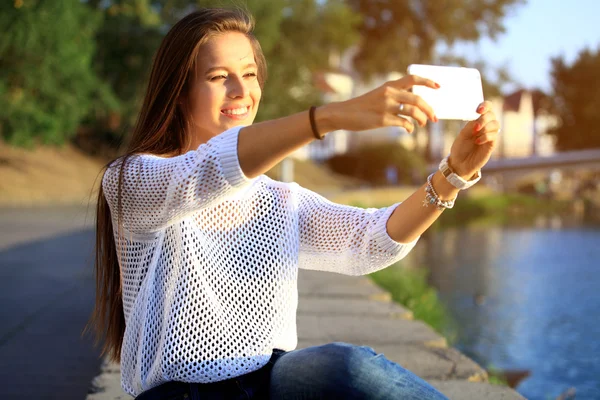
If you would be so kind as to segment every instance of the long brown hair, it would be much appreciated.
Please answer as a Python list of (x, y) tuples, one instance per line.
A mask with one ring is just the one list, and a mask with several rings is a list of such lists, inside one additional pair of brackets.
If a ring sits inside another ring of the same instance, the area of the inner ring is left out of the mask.
[[(121, 198), (123, 171), (128, 158), (135, 154), (142, 153), (173, 156), (182, 154), (184, 148), (188, 147), (192, 140), (188, 126), (189, 117), (186, 106), (178, 101), (183, 94), (185, 98), (196, 69), (196, 62), (201, 46), (217, 35), (229, 32), (239, 32), (245, 34), (251, 42), (258, 71), (258, 81), (262, 90), (266, 81), (266, 62), (260, 44), (253, 34), (254, 19), (247, 11), (240, 8), (234, 9), (211, 8), (199, 10), (188, 15), (175, 24), (166, 35), (155, 55), (144, 100), (124, 155), (112, 167), (110, 162), (104, 167), (102, 173), (108, 168), (119, 167), (118, 203), (113, 211), (117, 214), (117, 234), (120, 235), (122, 227)], [(95, 254), (96, 298), (94, 310), (84, 332), (93, 329), (97, 344), (104, 340), (102, 355), (107, 354), (112, 361), (120, 362), (122, 342), (125, 330), (125, 322), (122, 299), (122, 281), (111, 213), (100, 183), (98, 193), (96, 212), (96, 241)]]

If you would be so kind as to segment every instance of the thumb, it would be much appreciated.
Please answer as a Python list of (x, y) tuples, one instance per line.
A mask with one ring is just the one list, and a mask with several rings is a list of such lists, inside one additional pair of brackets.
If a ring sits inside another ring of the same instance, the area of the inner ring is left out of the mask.
[(474, 120), (468, 122), (461, 131), (460, 135), (462, 139), (471, 139), (475, 134), (474, 130), (476, 125), (481, 122), (483, 116), (491, 107), (491, 102), (487, 101), (480, 104), (479, 105), (476, 110), (477, 113), (480, 114), (478, 118)]

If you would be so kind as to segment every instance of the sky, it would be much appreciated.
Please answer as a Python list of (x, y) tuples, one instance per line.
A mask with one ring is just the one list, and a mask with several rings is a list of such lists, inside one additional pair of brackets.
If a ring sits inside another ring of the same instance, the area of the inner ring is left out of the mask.
[(498, 37), (495, 43), (485, 38), (478, 45), (461, 46), (456, 48), (457, 52), (468, 57), (474, 54), (494, 66), (506, 65), (513, 78), (524, 88), (540, 88), (548, 92), (551, 88), (550, 73), (551, 67), (550, 58), (562, 55), (569, 65), (577, 58), (577, 54), (586, 47), (595, 50), (600, 49), (600, 0), (527, 0), (527, 4), (518, 6), (504, 19), (506, 32)]

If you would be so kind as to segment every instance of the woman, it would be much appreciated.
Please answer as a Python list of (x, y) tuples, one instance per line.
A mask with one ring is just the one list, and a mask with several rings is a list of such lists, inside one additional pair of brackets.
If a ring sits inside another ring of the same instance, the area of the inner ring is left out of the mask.
[(408, 91), (413, 85), (438, 86), (435, 82), (409, 75), (349, 101), (329, 104), (277, 120), (253, 124), (266, 78), (266, 63), (259, 44), (252, 34), (252, 19), (240, 11), (205, 9), (184, 17), (166, 35), (155, 58), (145, 99), (126, 155), (107, 167), (99, 193), (97, 215), (97, 300), (92, 322), (98, 334), (106, 336), (103, 350), (121, 364), (122, 388), (139, 399), (292, 398), (376, 398), (439, 399), (446, 398), (418, 377), (368, 348), (339, 343), (296, 350), (297, 271), (300, 267), (360, 276), (387, 267), (404, 257), (445, 208), (451, 207), (461, 185), (473, 178), (490, 157), (499, 127), (487, 101), (478, 108), (481, 118), (466, 125), (455, 142), (448, 162), (456, 175), (454, 186), (438, 171), (407, 200), (387, 208), (366, 210), (335, 204), (298, 185), (273, 181), (263, 174), (293, 151), (337, 129), (359, 131), (385, 126), (402, 126), (412, 133), (414, 124), (397, 114), (409, 115), (421, 125), (437, 120), (430, 106)]

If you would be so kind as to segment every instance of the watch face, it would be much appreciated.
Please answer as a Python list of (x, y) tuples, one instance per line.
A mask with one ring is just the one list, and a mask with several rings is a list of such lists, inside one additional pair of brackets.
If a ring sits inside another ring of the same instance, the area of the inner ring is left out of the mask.
[(456, 179), (452, 182), (455, 187), (459, 189), (464, 189), (468, 184), (457, 179)]

